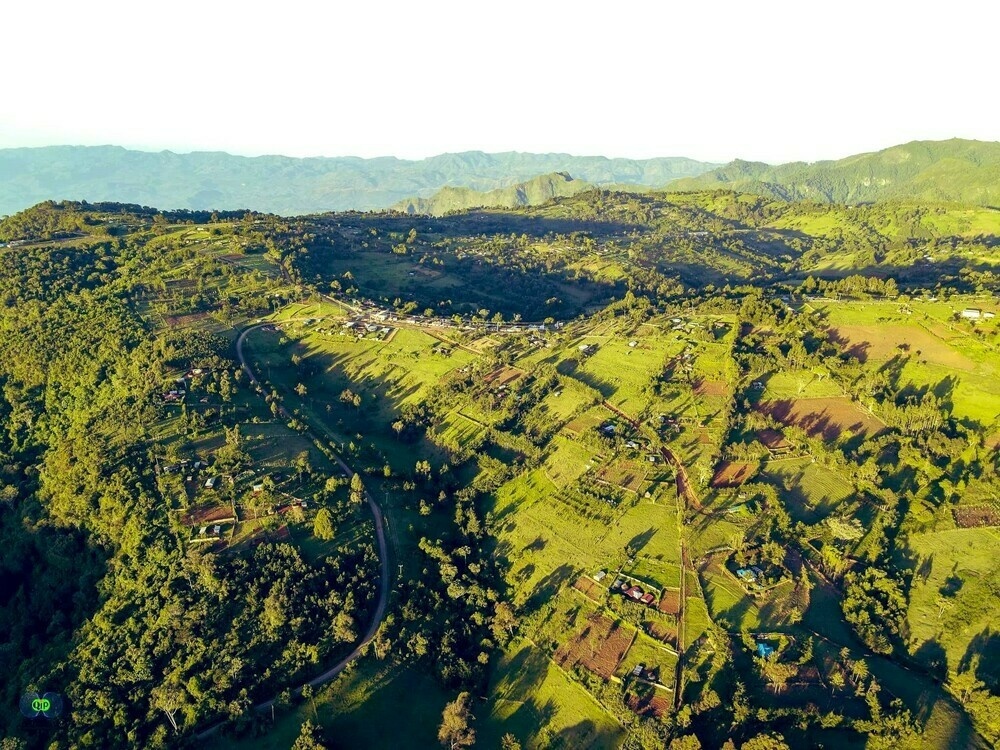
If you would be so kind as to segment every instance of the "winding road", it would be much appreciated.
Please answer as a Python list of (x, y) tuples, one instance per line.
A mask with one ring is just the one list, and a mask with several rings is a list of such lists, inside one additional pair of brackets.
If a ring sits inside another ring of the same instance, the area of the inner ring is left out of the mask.
[[(381, 509), (366, 488), (365, 497), (374, 520), (380, 561), (380, 574), (379, 597), (374, 614), (364, 635), (351, 652), (321, 674), (305, 683), (313, 687), (318, 687), (331, 681), (352, 662), (360, 656), (364, 648), (372, 641), (383, 621), (387, 609), (390, 587), (390, 571), (388, 545), (385, 530), (385, 521)], [(236, 353), (242, 368), (246, 373), (251, 385), (263, 392), (257, 377), (246, 360), (243, 350), (245, 339), (251, 331), (273, 324), (273, 322), (261, 322), (245, 328), (240, 334), (236, 343)], [(226, 722), (220, 721), (195, 735), (197, 739), (205, 739), (219, 730)], [(341, 459), (339, 455), (333, 454), (333, 459), (349, 478), (355, 474), (353, 469)], [(254, 709), (259, 712), (269, 710), (278, 701), (276, 696), (269, 700), (255, 705)], [(292, 416), (279, 403), (278, 410), (280, 415), (288, 421)], [(305, 433), (318, 442), (321, 438), (308, 428)], [(296, 694), (301, 692), (300, 686), (292, 691)]]

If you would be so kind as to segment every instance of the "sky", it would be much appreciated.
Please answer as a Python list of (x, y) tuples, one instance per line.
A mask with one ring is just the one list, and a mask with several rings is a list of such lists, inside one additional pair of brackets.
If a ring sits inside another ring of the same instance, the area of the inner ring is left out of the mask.
[(145, 150), (220, 151), (246, 155), (422, 157), (465, 150), (551, 152), (628, 157), (681, 156), (720, 162), (738, 158), (775, 162), (837, 158), (913, 140), (959, 137), (1000, 141), (994, 39), (1000, 9), (982, 0), (939, 3), (841, 0), (835, 3), (716, 1), (605, 2), (532, 0), (442, 2), (197, 0), (90, 0), (6, 0), (0, 14), (6, 32), (0, 44), (0, 147), (108, 143)]

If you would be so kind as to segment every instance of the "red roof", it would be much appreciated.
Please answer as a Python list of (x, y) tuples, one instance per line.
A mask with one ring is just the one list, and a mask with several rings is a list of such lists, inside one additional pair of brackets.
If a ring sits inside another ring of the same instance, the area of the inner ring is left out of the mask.
[(655, 598), (652, 593), (648, 593), (641, 597), (641, 601), (646, 604), (652, 604)]
[(625, 595), (634, 598), (632, 599), (640, 600), (644, 594), (640, 588), (633, 586), (626, 591)]

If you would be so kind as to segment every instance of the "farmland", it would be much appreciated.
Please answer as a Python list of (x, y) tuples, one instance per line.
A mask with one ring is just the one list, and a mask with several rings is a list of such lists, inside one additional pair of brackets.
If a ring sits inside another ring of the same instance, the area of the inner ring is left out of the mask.
[[(42, 245), (5, 255), (6, 307), (2, 309), (0, 479), (4, 529), (58, 597), (10, 599), (53, 633), (71, 651), (54, 658), (4, 618), (36, 672), (65, 678), (74, 708), (58, 744), (110, 744), (118, 731), (149, 747), (202, 738), (216, 746), (289, 747), (306, 719), (350, 747), (399, 746), (384, 730), (385, 714), (406, 726), (415, 748), (435, 745), (444, 707), (466, 692), (480, 744), (531, 747), (661, 748), (692, 734), (705, 747), (745, 744), (769, 730), (793, 745), (983, 748), (999, 740), (996, 635), (1000, 412), (992, 271), (969, 267), (928, 289), (888, 265), (869, 275), (839, 273), (865, 254), (861, 237), (895, 237), (905, 222), (894, 212), (875, 228), (854, 223), (872, 207), (834, 215), (815, 209), (783, 222), (788, 206), (725, 193), (627, 196), (608, 190), (510, 214), (496, 211), (430, 220), (394, 214), (296, 219), (247, 215), (188, 225), (136, 214), (137, 234), (103, 234), (51, 241), (89, 270), (58, 290), (31, 266)], [(940, 238), (942, 249), (880, 244), (880, 258), (965, 249), (955, 238)], [(78, 558), (86, 592), (65, 573)], [(643, 235), (643, 222), (657, 222), (659, 235)], [(19, 588), (24, 567), (6, 566)], [(977, 238), (977, 258), (993, 247)]]

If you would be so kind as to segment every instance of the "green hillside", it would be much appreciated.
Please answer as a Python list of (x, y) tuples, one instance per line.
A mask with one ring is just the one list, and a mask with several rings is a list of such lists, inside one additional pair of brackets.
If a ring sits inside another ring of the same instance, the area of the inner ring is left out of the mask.
[(389, 157), (292, 158), (281, 156), (242, 157), (219, 152), (176, 154), (168, 151), (153, 153), (108, 146), (96, 147), (57, 146), (41, 148), (0, 149), (0, 217), (49, 199), (123, 202), (172, 209), (250, 209), (286, 215), (349, 209), (368, 210), (385, 208), (410, 197), (429, 197), (445, 186), (484, 191), (510, 186), (537, 176), (563, 171), (596, 185), (631, 184), (662, 186), (677, 178), (697, 175), (720, 165), (673, 157), (638, 160), (552, 154), (466, 152), (440, 155), (420, 160), (406, 160)]
[(442, 215), (452, 211), (486, 207), (495, 208), (508, 208), (542, 204), (554, 198), (574, 195), (593, 187), (589, 182), (575, 179), (564, 171), (543, 175), (518, 184), (485, 192), (461, 187), (445, 187), (429, 198), (414, 198), (397, 203), (393, 208), (411, 214)]
[(1000, 143), (953, 139), (946, 141), (917, 141), (876, 152), (851, 156), (840, 160), (809, 163), (798, 162), (776, 166), (738, 160), (700, 176), (678, 179), (668, 189), (684, 191), (724, 187), (789, 200), (807, 200), (838, 203), (860, 203), (896, 198), (912, 198), (935, 201), (950, 201), (996, 206), (1000, 201)]

